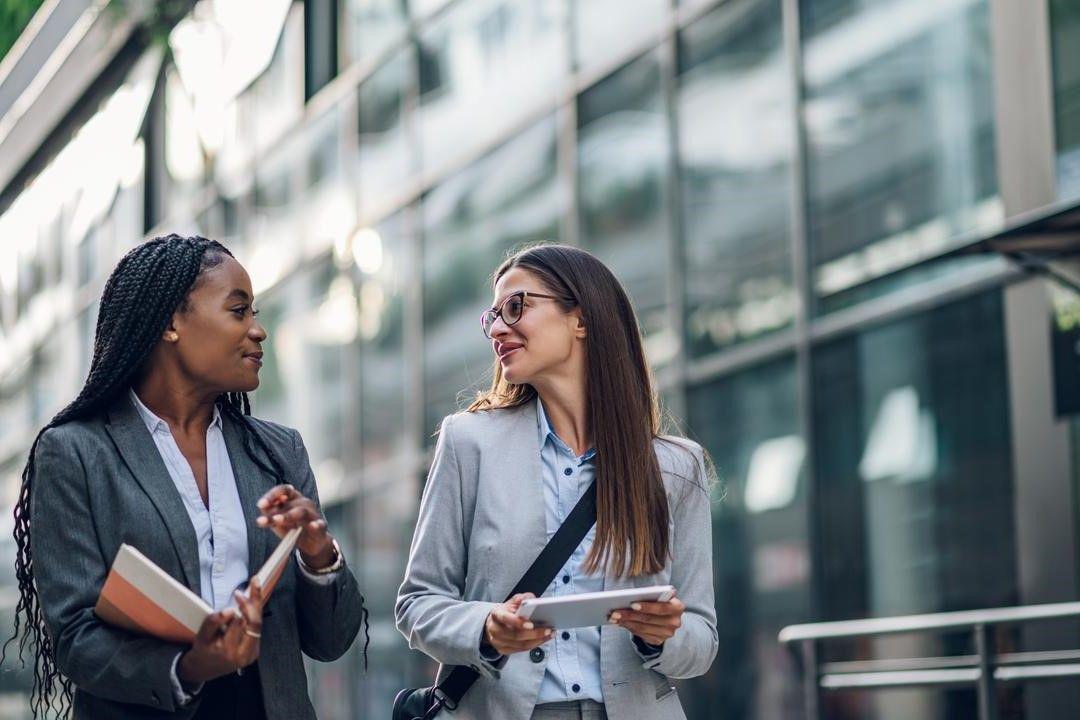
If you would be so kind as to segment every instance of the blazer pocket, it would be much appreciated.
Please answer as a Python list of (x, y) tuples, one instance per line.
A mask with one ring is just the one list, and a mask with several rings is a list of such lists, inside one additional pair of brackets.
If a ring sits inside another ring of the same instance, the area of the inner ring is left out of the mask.
[(655, 671), (649, 671), (654, 675), (655, 699), (659, 701), (674, 693), (676, 689), (669, 679), (664, 675)]

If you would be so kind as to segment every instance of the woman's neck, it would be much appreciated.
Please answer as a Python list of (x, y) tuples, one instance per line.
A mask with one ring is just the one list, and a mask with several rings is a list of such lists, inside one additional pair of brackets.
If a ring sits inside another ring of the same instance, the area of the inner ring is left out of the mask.
[(552, 429), (571, 449), (578, 456), (583, 455), (592, 445), (592, 439), (588, 425), (588, 412), (584, 377), (579, 378), (543, 381), (533, 383)]
[(201, 392), (171, 378), (167, 378), (164, 373), (151, 373), (133, 383), (132, 389), (148, 409), (167, 423), (171, 429), (185, 433), (205, 434), (211, 422), (216, 394)]

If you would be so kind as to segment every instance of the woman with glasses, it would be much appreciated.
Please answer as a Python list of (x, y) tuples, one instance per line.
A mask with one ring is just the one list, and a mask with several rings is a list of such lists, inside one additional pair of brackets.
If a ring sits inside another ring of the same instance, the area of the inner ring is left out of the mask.
[[(494, 274), (494, 304), (480, 319), (495, 356), (493, 384), (465, 411), (444, 419), (425, 489), (405, 577), (396, 602), (396, 623), (411, 645), (441, 663), (440, 681), (453, 665), (469, 666), (481, 674), (452, 716), (457, 719), (499, 718), (513, 720), (684, 718), (672, 680), (705, 674), (718, 650), (712, 579), (709, 481), (703, 449), (689, 440), (660, 435), (657, 405), (635, 315), (625, 291), (607, 267), (583, 249), (546, 244), (523, 251), (506, 260)], [(671, 584), (677, 596), (664, 603), (639, 603), (611, 614), (606, 626), (568, 630), (535, 626), (515, 615), (527, 594), (502, 602), (595, 478), (598, 520), (543, 594), (556, 597), (603, 590)]]

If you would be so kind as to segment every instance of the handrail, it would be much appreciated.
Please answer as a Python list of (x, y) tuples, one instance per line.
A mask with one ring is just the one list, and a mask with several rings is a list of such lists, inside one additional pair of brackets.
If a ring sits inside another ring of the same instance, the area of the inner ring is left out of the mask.
[(880, 635), (970, 628), (979, 625), (994, 625), (1075, 617), (1080, 617), (1080, 602), (1061, 603), (939, 613), (793, 625), (780, 630), (779, 637), (780, 643), (817, 639), (834, 639), (873, 635)]
[[(821, 695), (823, 691), (924, 687), (974, 686), (977, 692), (980, 720), (997, 720), (996, 683), (1023, 683), (1030, 680), (1080, 676), (1080, 650), (1017, 652), (996, 654), (992, 629), (1000, 625), (1080, 617), (1080, 602), (1061, 603), (794, 625), (783, 628), (778, 636), (781, 643), (801, 652), (804, 698), (807, 720), (822, 720)], [(820, 659), (820, 644), (829, 640), (955, 630), (973, 631), (976, 654), (944, 657), (885, 659), (822, 663)]]

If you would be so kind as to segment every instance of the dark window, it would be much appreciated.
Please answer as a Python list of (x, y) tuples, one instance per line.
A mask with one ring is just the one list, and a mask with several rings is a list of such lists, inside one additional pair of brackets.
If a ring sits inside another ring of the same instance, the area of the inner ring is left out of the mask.
[(337, 36), (338, 0), (307, 0), (304, 4), (305, 52), (305, 100), (309, 99), (336, 76), (338, 68), (338, 41)]

